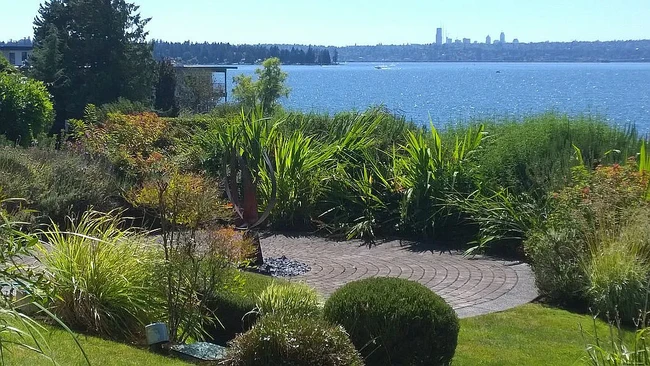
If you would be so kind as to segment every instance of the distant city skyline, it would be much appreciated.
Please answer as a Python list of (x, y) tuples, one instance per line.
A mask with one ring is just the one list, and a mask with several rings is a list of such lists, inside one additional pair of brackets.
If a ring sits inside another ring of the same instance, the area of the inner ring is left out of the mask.
[[(459, 0), (453, 2), (405, 0), (398, 4), (388, 0), (358, 1), (331, 0), (327, 2), (306, 2), (298, 0), (279, 0), (272, 2), (257, 0), (241, 0), (230, 4), (205, 0), (172, 1), (168, 0), (127, 0), (141, 6), (142, 16), (153, 18), (147, 27), (151, 39), (174, 41), (248, 43), (305, 44), (341, 46), (352, 45), (448, 43), (448, 38), (483, 43), (488, 35), (494, 40), (499, 40), (501, 32), (505, 33), (507, 43), (516, 38), (523, 42), (551, 42), (628, 40), (650, 38), (650, 28), (647, 24), (647, 16), (650, 12), (650, 0), (574, 0), (570, 2), (553, 0), (523, 2), (516, 0), (494, 0), (483, 2)], [(42, 0), (23, 0), (17, 1), (1, 0), (8, 3), (2, 7), (11, 15), (0, 21), (0, 41), (33, 36), (32, 23)], [(437, 34), (437, 28), (442, 28), (442, 34)]]

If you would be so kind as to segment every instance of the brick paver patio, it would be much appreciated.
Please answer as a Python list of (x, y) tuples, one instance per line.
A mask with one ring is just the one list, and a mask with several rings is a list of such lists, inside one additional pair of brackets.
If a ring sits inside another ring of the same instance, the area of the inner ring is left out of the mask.
[(380, 276), (398, 277), (416, 281), (426, 286), (444, 298), (456, 311), (460, 317), (466, 317), (485, 314), (504, 310), (530, 302), (538, 296), (531, 270), (527, 264), (481, 257), (465, 258), (459, 253), (424, 251), (417, 247), (396, 241), (386, 242), (371, 248), (364, 246), (359, 242), (337, 242), (317, 237), (303, 236), (292, 237), (281, 235), (273, 235), (261, 240), (264, 257), (279, 257), (283, 255), (305, 263), (311, 267), (311, 271), (303, 275), (294, 277), (292, 281), (303, 281), (312, 286), (326, 297), (338, 288), (349, 282), (364, 278)]

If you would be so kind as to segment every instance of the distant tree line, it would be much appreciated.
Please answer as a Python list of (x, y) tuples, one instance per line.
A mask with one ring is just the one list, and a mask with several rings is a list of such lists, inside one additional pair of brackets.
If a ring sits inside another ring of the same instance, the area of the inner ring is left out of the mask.
[(341, 47), (337, 49), (340, 54), (340, 61), (355, 61), (430, 62), (650, 62), (650, 40), (640, 40), (636, 41), (580, 42), (503, 43), (497, 44), (473, 43), (469, 44), (457, 43), (439, 45), (435, 44), (357, 46)]
[(309, 46), (251, 45), (234, 45), (227, 43), (197, 43), (187, 42), (179, 43), (160, 41), (154, 41), (154, 55), (157, 60), (170, 59), (187, 64), (236, 64), (240, 63), (249, 64), (259, 63), (268, 58), (277, 58), (284, 64), (294, 64), (313, 65), (317, 64), (326, 65), (337, 62), (337, 51), (333, 49), (334, 55), (330, 54), (330, 48)]

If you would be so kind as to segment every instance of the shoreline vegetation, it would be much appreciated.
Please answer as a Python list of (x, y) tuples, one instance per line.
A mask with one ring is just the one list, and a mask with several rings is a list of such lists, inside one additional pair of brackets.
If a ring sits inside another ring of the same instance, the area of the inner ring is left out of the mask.
[[(146, 324), (165, 322), (172, 345), (208, 341), (228, 346), (223, 363), (231, 366), (283, 363), (331, 365), (387, 365), (392, 360), (441, 366), (457, 363), (573, 364), (580, 355), (585, 363), (596, 366), (650, 364), (650, 348), (647, 343), (650, 285), (650, 140), (632, 125), (616, 126), (597, 116), (574, 116), (553, 112), (510, 118), (478, 119), (441, 127), (432, 122), (420, 126), (379, 106), (329, 115), (283, 110), (278, 101), (290, 93), (279, 57), (266, 58), (253, 76), (239, 75), (232, 95), (236, 103), (216, 106), (220, 98), (209, 73), (177, 73), (171, 60), (156, 62), (137, 6), (124, 1), (52, 0), (43, 3), (35, 20), (35, 50), (28, 66), (18, 69), (0, 56), (0, 280), (5, 286), (0, 301), (0, 365), (11, 361), (15, 350), (45, 361), (60, 357), (60, 344), (68, 355), (78, 350), (77, 363), (105, 362), (103, 339), (119, 343), (126, 359), (130, 345), (143, 345)], [(311, 287), (244, 271), (259, 262), (262, 253), (254, 232), (241, 233), (235, 211), (240, 196), (247, 196), (243, 217), (257, 219), (265, 207), (271, 207), (260, 229), (316, 232), (336, 239), (361, 239), (371, 251), (385, 236), (413, 239), (421, 249), (462, 250), (468, 258), (478, 253), (513, 258), (531, 265), (542, 303), (461, 321), (447, 302), (424, 286), (400, 278), (378, 278), (349, 282), (325, 300)], [(146, 362), (161, 362), (158, 355), (140, 354)], [(567, 323), (576, 321), (582, 328), (572, 330)]]

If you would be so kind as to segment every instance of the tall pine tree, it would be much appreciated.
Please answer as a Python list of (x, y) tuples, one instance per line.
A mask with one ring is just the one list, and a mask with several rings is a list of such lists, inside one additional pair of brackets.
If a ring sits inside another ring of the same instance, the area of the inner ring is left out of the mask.
[[(34, 74), (45, 81), (52, 83), (52, 76), (59, 73), (57, 79), (65, 81), (62, 85), (51, 84), (49, 90), (54, 98), (57, 117), (54, 131), (60, 129), (67, 118), (81, 118), (85, 106), (90, 103), (98, 105), (115, 101), (120, 97), (141, 102), (150, 102), (153, 92), (153, 84), (155, 73), (155, 64), (152, 45), (146, 42), (147, 33), (144, 29), (149, 20), (141, 17), (139, 13), (139, 7), (124, 0), (49, 0), (40, 6), (39, 12), (34, 22), (35, 29), (34, 40), (35, 53)], [(58, 60), (55, 66), (48, 64), (47, 59)]]

